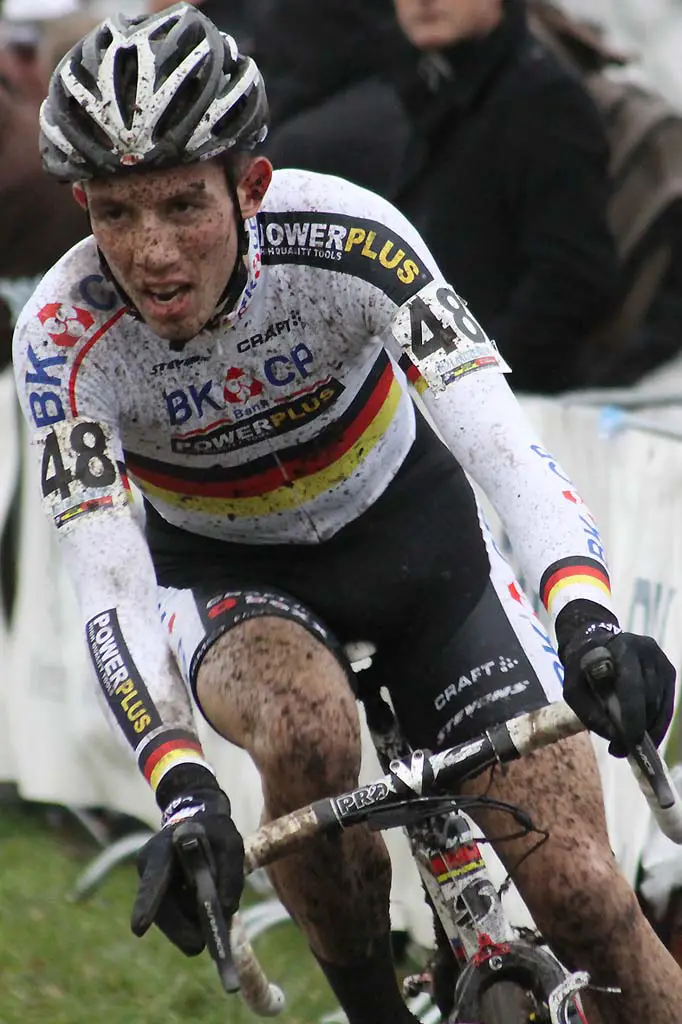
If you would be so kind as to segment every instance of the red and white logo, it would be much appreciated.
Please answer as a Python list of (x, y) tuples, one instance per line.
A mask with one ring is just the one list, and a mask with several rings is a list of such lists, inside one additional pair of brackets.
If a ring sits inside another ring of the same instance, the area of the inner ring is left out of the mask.
[(93, 315), (84, 309), (69, 305), (57, 303), (48, 303), (37, 314), (39, 321), (44, 325), (49, 336), (57, 345), (70, 347), (81, 341), (95, 321)]
[(244, 368), (230, 367), (226, 373), (223, 392), (225, 401), (232, 404), (244, 404), (253, 398), (260, 396), (264, 390), (263, 384), (255, 378), (248, 375)]
[(211, 619), (215, 619), (224, 613), (234, 608), (238, 603), (236, 599), (231, 597), (227, 597), (208, 608), (208, 617)]

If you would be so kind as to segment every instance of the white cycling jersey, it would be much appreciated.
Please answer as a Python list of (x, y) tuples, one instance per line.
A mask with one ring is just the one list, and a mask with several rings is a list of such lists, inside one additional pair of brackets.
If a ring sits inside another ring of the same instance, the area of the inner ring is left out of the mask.
[(260, 213), (249, 221), (248, 281), (236, 306), (176, 352), (134, 315), (104, 275), (93, 238), (78, 243), (43, 279), (20, 316), (15, 333), (14, 366), (21, 404), (40, 460), (43, 501), (61, 539), (91, 634), (113, 609), (117, 618), (116, 652), (99, 671), (110, 702), (118, 700), (111, 694), (127, 680), (159, 713), (136, 718), (139, 746), (165, 728), (190, 725), (189, 707), (161, 625), (157, 620), (154, 570), (140, 525), (130, 510), (129, 476), (163, 517), (180, 528), (213, 538), (257, 544), (323, 542), (373, 503), (393, 479), (414, 440), (415, 415), (408, 384), (416, 384), (445, 442), (464, 467), (484, 488), (503, 519), (526, 575), (553, 614), (575, 597), (587, 597), (611, 607), (604, 554), (593, 519), (556, 463), (535, 439), (501, 372), (507, 369), (496, 348), (443, 277), (418, 233), (388, 202), (340, 179), (287, 169), (276, 172)]

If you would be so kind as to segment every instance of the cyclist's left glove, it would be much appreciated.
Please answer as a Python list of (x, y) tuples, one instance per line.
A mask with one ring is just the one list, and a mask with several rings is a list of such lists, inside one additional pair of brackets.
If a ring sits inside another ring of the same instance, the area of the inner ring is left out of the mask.
[(163, 813), (161, 830), (151, 838), (139, 853), (137, 864), (140, 882), (131, 918), (131, 930), (138, 936), (144, 935), (153, 922), (187, 957), (202, 953), (205, 944), (197, 907), (196, 893), (188, 884), (173, 844), (173, 829), (189, 818), (203, 826), (213, 860), (214, 878), (219, 902), (227, 921), (237, 911), (244, 883), (244, 852), (243, 841), (232, 820), (230, 802), (211, 773), (200, 766), (179, 765), (171, 770), (162, 782), (165, 800), (172, 796)]
[(673, 666), (655, 641), (650, 637), (621, 632), (615, 616), (599, 604), (577, 599), (565, 606), (559, 613), (555, 624), (559, 655), (565, 669), (564, 698), (586, 727), (610, 741), (609, 752), (616, 757), (623, 757), (628, 752), (617, 738), (612, 724), (601, 703), (580, 668), (581, 659), (589, 650), (604, 645), (613, 657), (615, 671), (612, 686), (620, 706), (623, 734), (631, 746), (640, 742), (647, 730), (656, 745), (660, 744), (669, 726), (673, 712), (676, 673)]

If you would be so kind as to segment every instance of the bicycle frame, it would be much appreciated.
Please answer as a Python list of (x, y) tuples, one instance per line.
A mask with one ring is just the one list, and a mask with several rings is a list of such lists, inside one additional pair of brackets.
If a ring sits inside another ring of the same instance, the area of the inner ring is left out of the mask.
[[(443, 811), (445, 801), (452, 800), (443, 794), (457, 790), (464, 779), (474, 777), (492, 765), (508, 763), (541, 748), (584, 731), (584, 726), (564, 702), (556, 702), (494, 727), (475, 739), (426, 757), (422, 750), (390, 763), (389, 772), (383, 778), (335, 797), (321, 799), (266, 824), (245, 841), (245, 874), (295, 851), (316, 835), (337, 832), (365, 821), (378, 829), (403, 825), (419, 816), (428, 817)], [(229, 934), (215, 892), (209, 873), (205, 880), (207, 887), (198, 906), (203, 918), (207, 949), (219, 968), (221, 979), (232, 979), (225, 962), (230, 950), (238, 976), (242, 998), (254, 1012), (267, 1016), (278, 1013), (283, 1004), (282, 992), (275, 986), (269, 984), (246, 938), (238, 914), (233, 917)], [(682, 842), (682, 802), (666, 769), (654, 748), (647, 766), (647, 783), (639, 776), (640, 785), (663, 831), (676, 842)], [(175, 828), (173, 840), (180, 848), (186, 844), (195, 848), (200, 839), (193, 831), (197, 827), (191, 819)], [(576, 990), (557, 992), (554, 1003), (561, 1000), (565, 1006)], [(660, 803), (654, 794), (654, 787), (666, 794)], [(561, 1016), (555, 1015), (555, 1020), (563, 1024)], [(661, 779), (661, 787), (654, 786)]]
[(454, 842), (439, 840), (432, 825), (406, 827), (411, 849), (421, 878), (449, 941), (456, 960), (461, 961), (492, 954), (494, 948), (513, 940), (516, 936), (506, 917), (498, 891), (490, 877), (486, 863), (466, 817), (460, 812), (453, 812), (447, 820), (456, 824), (456, 838)]
[[(464, 989), (473, 975), (465, 970), (467, 963), (478, 969), (486, 963), (501, 967), (518, 937), (505, 912), (501, 896), (490, 876), (488, 868), (467, 815), (456, 806), (452, 811), (404, 828), (421, 880), (449, 943), (453, 961), (453, 1002), (455, 1010), (465, 995)], [(405, 741), (391, 706), (377, 693), (368, 695), (364, 701), (369, 730), (382, 769), (400, 773), (401, 759), (414, 754)], [(553, 1024), (583, 1020), (581, 1010), (576, 1007), (577, 1017), (571, 1017), (569, 1008), (580, 989), (587, 986), (590, 977), (584, 973), (567, 976), (564, 990), (549, 1008)], [(422, 990), (431, 988), (429, 976), (422, 975)], [(454, 991), (455, 978), (459, 983)]]
[[(422, 881), (445, 932), (457, 960), (468, 960), (480, 954), (482, 949), (511, 941), (515, 936), (506, 918), (499, 895), (490, 877), (484, 858), (472, 832), (470, 820), (460, 809), (454, 809), (446, 815), (405, 827), (411, 850)], [(399, 725), (389, 704), (377, 693), (364, 699), (369, 731), (383, 770), (399, 772), (400, 759), (414, 755), (402, 736)], [(438, 823), (442, 834), (438, 835)]]

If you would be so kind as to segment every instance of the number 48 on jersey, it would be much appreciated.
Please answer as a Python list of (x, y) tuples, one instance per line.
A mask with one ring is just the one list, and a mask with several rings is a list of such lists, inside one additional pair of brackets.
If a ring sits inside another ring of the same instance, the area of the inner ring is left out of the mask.
[(509, 372), (510, 368), (503, 360), (493, 340), (489, 338), (464, 301), (450, 286), (443, 283), (431, 282), (410, 299), (398, 312), (393, 323), (393, 333), (400, 345), (408, 350), (411, 358), (432, 390), (441, 390), (469, 373), (491, 367), (499, 372)]
[(112, 451), (111, 438), (106, 425), (95, 421), (77, 420), (60, 423), (50, 428), (39, 442), (42, 446), (41, 473), (41, 488), (44, 502), (48, 507), (58, 529), (87, 514), (128, 504), (127, 482), (118, 470)]

